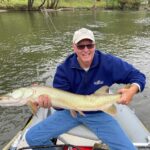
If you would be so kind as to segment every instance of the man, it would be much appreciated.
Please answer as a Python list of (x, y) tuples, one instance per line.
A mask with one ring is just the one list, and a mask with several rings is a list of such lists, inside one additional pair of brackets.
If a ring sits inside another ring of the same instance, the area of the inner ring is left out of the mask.
[[(129, 104), (136, 93), (143, 90), (145, 85), (145, 76), (131, 65), (127, 63), (116, 57), (109, 54), (105, 54), (95, 49), (96, 47), (93, 32), (85, 28), (77, 30), (74, 34), (73, 39), (73, 45), (74, 53), (69, 56), (63, 63), (58, 66), (54, 79), (53, 84), (54, 87), (67, 91), (78, 94), (88, 95), (94, 93), (98, 89), (105, 85), (110, 86), (115, 83), (131, 84), (130, 89), (121, 88), (118, 92), (122, 94), (122, 96), (118, 103), (125, 104)], [(76, 118), (72, 117), (69, 110), (56, 109), (56, 111), (50, 116), (47, 119), (31, 128), (26, 135), (27, 142), (31, 145), (47, 145), (51, 144), (50, 139), (58, 136), (63, 133), (80, 124), (83, 124), (96, 134), (98, 138), (108, 145), (111, 150), (132, 150), (136, 149), (122, 130), (119, 125), (113, 117), (101, 111), (91, 112), (85, 112), (85, 117), (78, 113)], [(51, 106), (50, 97), (45, 95), (41, 95), (38, 100), (38, 105), (41, 107), (50, 108)]]

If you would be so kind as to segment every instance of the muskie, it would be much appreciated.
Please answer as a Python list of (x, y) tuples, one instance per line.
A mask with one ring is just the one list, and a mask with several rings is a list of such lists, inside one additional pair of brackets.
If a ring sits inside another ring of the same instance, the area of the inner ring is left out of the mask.
[(73, 115), (73, 112), (77, 111), (82, 114), (83, 114), (84, 111), (95, 111), (99, 110), (104, 111), (111, 114), (116, 112), (114, 107), (111, 106), (118, 101), (120, 100), (121, 94), (108, 94), (108, 87), (103, 87), (95, 92), (94, 94), (88, 95), (83, 95), (75, 94), (61, 90), (54, 88), (43, 86), (30, 86), (32, 87), (20, 88), (15, 90), (5, 95), (0, 96), (0, 106), (22, 106), (28, 104), (31, 108), (34, 113), (37, 111), (37, 107), (34, 103), (40, 95), (48, 95), (51, 99), (51, 103), (53, 107), (57, 107), (67, 109), (72, 110), (71, 112)]

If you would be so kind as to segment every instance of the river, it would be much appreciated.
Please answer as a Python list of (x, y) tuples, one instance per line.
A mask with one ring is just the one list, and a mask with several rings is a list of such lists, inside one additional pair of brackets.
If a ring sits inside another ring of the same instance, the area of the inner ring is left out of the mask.
[[(1, 63), (0, 72), (0, 95), (19, 87), (27, 86), (37, 82), (40, 84), (50, 84), (52, 80), (57, 65), (64, 60), (65, 57), (72, 52), (72, 40), (73, 32), (77, 29), (84, 27), (91, 29), (94, 33), (96, 38), (96, 47), (106, 53), (110, 53), (122, 58), (132, 64), (143, 72), (147, 78), (147, 83), (144, 92), (138, 94), (134, 99), (130, 105), (130, 108), (135, 111), (136, 114), (148, 129), (150, 131), (150, 116), (149, 112), (150, 106), (150, 70), (149, 72), (150, 64), (150, 12), (142, 11), (123, 11), (125, 12), (117, 11), (63, 11), (58, 12), (8, 12), (0, 13), (0, 65)], [(31, 114), (28, 108), (26, 106), (22, 107), (14, 107), (4, 108), (0, 107), (0, 149), (14, 136), (16, 132), (20, 130)]]

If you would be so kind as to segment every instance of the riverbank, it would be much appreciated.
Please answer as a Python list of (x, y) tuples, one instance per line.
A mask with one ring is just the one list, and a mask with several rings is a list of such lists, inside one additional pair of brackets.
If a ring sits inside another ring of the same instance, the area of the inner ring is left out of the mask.
[[(122, 0), (114, 1), (116, 0), (109, 0), (111, 1), (105, 0), (74, 0), (70, 1), (66, 0), (59, 0), (58, 4), (56, 5), (55, 3), (53, 6), (53, 4), (49, 2), (49, 3), (47, 2), (43, 5), (41, 5), (41, 1), (34, 1), (33, 5), (29, 8), (27, 0), (1, 0), (0, 5), (0, 12), (4, 12), (7, 10), (13, 10), (26, 11), (30, 10), (35, 11), (39, 11), (39, 10), (44, 8), (54, 10), (65, 10), (82, 9), (101, 9), (122, 10), (139, 10), (143, 7), (142, 4), (140, 4), (138, 0), (135, 0), (134, 3), (131, 1), (127, 2), (124, 4), (122, 4)], [(146, 7), (148, 11), (150, 8), (146, 3)]]
[[(92, 7), (104, 8), (106, 6), (106, 2), (103, 0), (99, 1), (101, 0), (91, 1), (93, 0), (74, 0), (70, 1), (64, 0), (60, 0), (57, 6), (57, 9), (64, 8), (94, 8)], [(4, 0), (0, 2), (0, 9), (11, 10), (28, 10), (28, 2), (25, 0), (19, 1), (21, 0), (10, 0), (8, 1)], [(39, 1), (34, 1), (32, 10), (39, 10), (39, 6), (41, 5), (41, 2)], [(46, 3), (42, 6), (46, 8), (48, 7), (48, 4)], [(50, 3), (49, 6), (51, 5)]]

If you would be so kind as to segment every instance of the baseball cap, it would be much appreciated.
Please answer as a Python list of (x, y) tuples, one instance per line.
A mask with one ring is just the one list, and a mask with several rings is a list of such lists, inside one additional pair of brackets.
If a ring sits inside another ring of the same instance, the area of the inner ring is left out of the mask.
[(89, 39), (93, 41), (94, 44), (95, 42), (95, 40), (93, 32), (91, 30), (84, 28), (82, 28), (76, 31), (75, 32), (73, 38), (73, 43), (77, 44), (78, 42), (84, 39)]

